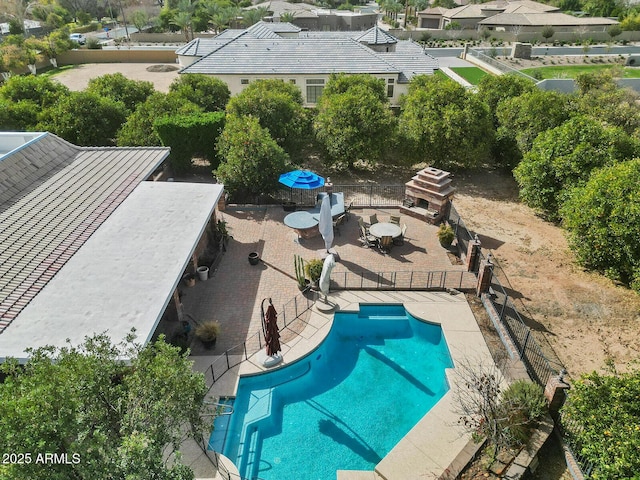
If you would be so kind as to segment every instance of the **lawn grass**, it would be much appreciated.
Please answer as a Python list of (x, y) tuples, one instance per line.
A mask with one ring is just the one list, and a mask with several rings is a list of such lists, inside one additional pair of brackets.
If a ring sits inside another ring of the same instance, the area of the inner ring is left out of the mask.
[[(521, 70), (522, 72), (539, 79), (574, 78), (578, 75), (584, 73), (592, 73), (604, 70), (610, 70), (621, 66), (617, 65), (568, 65), (563, 66), (547, 66), (530, 68)], [(640, 78), (640, 69), (632, 67), (622, 67), (624, 73), (623, 78)]]
[(41, 73), (39, 71), (38, 75), (40, 76), (51, 77), (70, 69), (76, 68), (78, 66), (76, 65), (67, 65), (56, 68), (52, 68), (45, 71)]
[(451, 67), (452, 72), (453, 71), (473, 85), (477, 85), (484, 76), (488, 75), (487, 72), (477, 67)]
[(434, 75), (442, 78), (445, 79), (451, 80), (451, 78), (445, 74), (445, 73), (438, 69), (434, 71)]

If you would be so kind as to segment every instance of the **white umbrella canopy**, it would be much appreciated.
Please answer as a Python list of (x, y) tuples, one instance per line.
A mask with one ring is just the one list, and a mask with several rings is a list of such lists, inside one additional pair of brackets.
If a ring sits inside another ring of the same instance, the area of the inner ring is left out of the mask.
[(321, 205), (318, 228), (324, 240), (326, 249), (328, 252), (331, 247), (334, 239), (333, 222), (331, 211), (331, 203), (330, 196), (326, 195), (323, 199)]
[(330, 278), (332, 269), (334, 268), (336, 264), (335, 259), (333, 254), (330, 254), (325, 258), (319, 282), (319, 287), (321, 291), (325, 296), (325, 301), (326, 303), (326, 298), (329, 292), (330, 284)]

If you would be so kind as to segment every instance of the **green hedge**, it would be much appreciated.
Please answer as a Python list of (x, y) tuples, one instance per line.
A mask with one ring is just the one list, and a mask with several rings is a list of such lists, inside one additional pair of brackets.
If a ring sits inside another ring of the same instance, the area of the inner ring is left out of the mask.
[(217, 155), (216, 146), (219, 137), (224, 127), (225, 119), (225, 112), (212, 112), (160, 118), (153, 124), (164, 146), (172, 147), (169, 160), (175, 174), (187, 173), (191, 167), (191, 159), (195, 156), (203, 157), (211, 163), (212, 170), (217, 168), (220, 161)]

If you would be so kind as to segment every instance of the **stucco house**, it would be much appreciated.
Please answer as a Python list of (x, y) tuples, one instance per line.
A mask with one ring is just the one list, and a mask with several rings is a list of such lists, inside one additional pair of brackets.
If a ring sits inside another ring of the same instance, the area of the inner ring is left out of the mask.
[(378, 16), (377, 12), (360, 9), (356, 7), (354, 11), (320, 8), (316, 5), (312, 5), (304, 3), (292, 3), (280, 0), (260, 3), (247, 8), (249, 9), (266, 8), (270, 15), (264, 19), (279, 23), (281, 16), (287, 13), (295, 15), (290, 22), (303, 30), (318, 31), (361, 31), (366, 30), (376, 25)]
[(470, 4), (450, 9), (446, 9), (439, 7), (426, 9), (418, 13), (418, 22), (419, 28), (442, 29), (455, 22), (463, 29), (474, 30), (485, 28), (489, 30), (525, 32), (538, 31), (545, 26), (551, 26), (557, 31), (573, 31), (580, 29), (591, 31), (601, 31), (618, 22), (607, 18), (595, 17), (576, 17), (562, 13), (559, 8), (530, 0), (497, 0), (492, 2), (477, 4)]
[(27, 348), (49, 345), (63, 347), (68, 340), (74, 345), (82, 344), (86, 336), (105, 332), (118, 344), (135, 328), (138, 342), (144, 344), (151, 340), (160, 320), (167, 311), (181, 309), (177, 288), (189, 263), (194, 261), (206, 240), (207, 225), (215, 218), (215, 210), (223, 189), (222, 185), (153, 181), (169, 153), (169, 148), (108, 148), (78, 147), (49, 132), (1, 132), (0, 137), (0, 363), (12, 356), (22, 363), (28, 360)]
[(421, 74), (433, 74), (439, 67), (436, 59), (425, 53), (420, 45), (410, 40), (399, 40), (383, 30), (374, 27), (364, 32), (293, 32), (289, 30), (283, 34), (277, 32), (284, 24), (261, 22), (243, 31), (227, 31), (211, 39), (196, 39), (176, 51), (180, 64), (184, 66), (180, 74), (196, 73), (215, 76), (227, 84), (232, 94), (237, 94), (252, 81), (259, 79), (277, 79), (296, 84), (301, 90), (305, 106), (314, 106), (330, 76), (335, 73), (358, 74), (369, 74), (383, 79), (387, 87), (387, 94), (391, 105), (397, 106), (401, 95), (407, 92), (409, 82), (413, 76)]

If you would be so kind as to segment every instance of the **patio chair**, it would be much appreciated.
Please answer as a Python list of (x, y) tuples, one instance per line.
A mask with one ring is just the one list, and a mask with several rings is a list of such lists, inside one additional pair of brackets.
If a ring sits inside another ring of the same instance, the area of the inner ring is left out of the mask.
[(407, 224), (403, 224), (402, 227), (401, 234), (400, 236), (393, 239), (393, 244), (397, 246), (405, 245), (404, 244), (404, 239), (407, 228)]
[(372, 225), (378, 223), (377, 214), (371, 214), (369, 218), (369, 225)]
[(333, 222), (333, 226), (334, 232), (338, 234), (339, 235), (341, 235), (340, 232), (339, 226), (343, 224), (345, 220), (346, 216), (346, 214), (342, 214), (337, 217)]
[(364, 221), (361, 217), (358, 217), (358, 223), (360, 228), (364, 229), (367, 234), (368, 234), (368, 228)]
[(364, 247), (368, 248), (372, 248), (377, 246), (377, 238), (373, 236), (368, 234), (364, 226), (360, 226), (360, 240)]
[(393, 237), (389, 236), (383, 236), (379, 241), (379, 248), (382, 253), (386, 254), (390, 252), (393, 245)]
[(348, 221), (350, 216), (351, 210), (353, 206), (353, 201), (351, 201), (347, 208), (345, 210), (345, 221)]
[(389, 222), (392, 223), (397, 224), (395, 225), (400, 225), (400, 216), (392, 215), (390, 215), (390, 219)]

